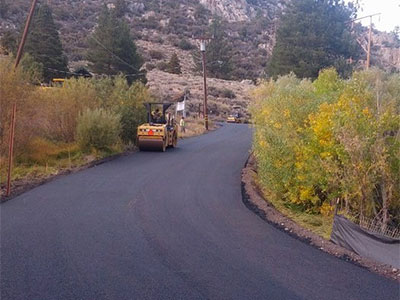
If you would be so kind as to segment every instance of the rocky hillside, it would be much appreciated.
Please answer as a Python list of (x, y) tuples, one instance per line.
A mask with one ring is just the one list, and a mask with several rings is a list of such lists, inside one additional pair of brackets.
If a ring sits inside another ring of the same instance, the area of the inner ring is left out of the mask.
[(384, 32), (374, 31), (372, 41), (373, 39), (373, 46), (372, 63), (390, 71), (400, 71), (400, 42), (399, 38), (392, 33), (388, 33)]
[[(125, 17), (130, 24), (133, 34), (137, 40), (157, 44), (156, 48), (171, 46), (185, 50), (191, 50), (196, 42), (191, 38), (204, 34), (207, 26), (214, 15), (218, 15), (227, 23), (226, 34), (234, 49), (234, 54), (232, 58), (236, 66), (234, 77), (241, 79), (257, 78), (263, 73), (268, 57), (271, 53), (274, 45), (274, 36), (279, 17), (288, 0), (144, 0), (130, 0), (126, 8)], [(71, 62), (84, 60), (88, 34), (94, 29), (99, 11), (104, 3), (112, 6), (115, 0), (47, 0), (53, 9), (55, 19), (59, 26), (64, 48)], [(400, 42), (391, 34), (376, 32), (374, 36), (375, 63), (386, 68), (400, 70), (399, 54)], [(30, 0), (0, 0), (0, 7), (0, 35), (8, 30), (20, 29), (29, 9)], [(365, 45), (365, 36), (360, 39)], [(144, 53), (145, 57), (149, 58), (148, 53)]]
[[(235, 50), (232, 58), (236, 66), (234, 77), (239, 78), (256, 78), (262, 73), (274, 43), (274, 34), (275, 24), (282, 7), (281, 1), (275, 0), (146, 0), (127, 1), (125, 17), (131, 26), (133, 35), (139, 40), (161, 45), (171, 45), (177, 47), (184, 40), (194, 44), (192, 37), (203, 35), (213, 15), (219, 15), (225, 22), (229, 22), (226, 34)], [(96, 17), (104, 2), (103, 0), (85, 0), (81, 1), (69, 0), (47, 0), (53, 9), (55, 20), (59, 26), (64, 48), (71, 62), (84, 60), (88, 33), (92, 30), (96, 23)], [(29, 0), (4, 0), (7, 4), (7, 9), (0, 21), (0, 34), (6, 31), (21, 28), (30, 4)], [(107, 4), (112, 5), (113, 1), (109, 0)]]
[[(183, 89), (191, 81), (196, 88), (195, 97), (201, 98), (201, 87), (193, 83), (202, 80), (193, 70), (194, 65), (191, 53), (197, 49), (196, 37), (204, 34), (211, 19), (217, 15), (225, 22), (226, 37), (229, 41), (233, 49), (232, 59), (235, 66), (233, 76), (237, 84), (246, 79), (255, 79), (263, 75), (266, 64), (274, 45), (276, 28), (281, 14), (288, 0), (129, 0), (125, 9), (124, 17), (130, 25), (132, 33), (146, 62), (145, 66), (149, 72), (149, 84), (160, 97), (167, 98), (178, 92), (179, 86)], [(85, 53), (87, 46), (87, 38), (95, 26), (98, 14), (104, 4), (112, 6), (115, 0), (47, 0), (46, 2), (51, 6), (59, 29), (65, 51), (69, 58), (71, 68), (85, 64)], [(400, 70), (400, 41), (391, 34), (374, 32), (373, 63), (391, 70)], [(30, 5), (31, 0), (0, 0), (0, 35), (9, 30), (19, 30), (22, 26)], [(176, 51), (182, 63), (183, 76), (177, 76), (162, 72), (163, 66)], [(234, 100), (227, 98), (220, 103), (232, 104), (236, 101), (246, 100), (247, 96), (235, 85), (231, 88), (237, 98)], [(230, 86), (229, 81), (215, 81), (215, 89), (222, 91)], [(365, 44), (365, 29), (360, 38), (360, 43)], [(216, 99), (225, 93), (214, 92)], [(248, 90), (248, 84), (245, 80), (246, 84), (242, 91)], [(173, 88), (168, 84), (170, 80), (174, 82)], [(230, 109), (225, 106), (224, 113)]]

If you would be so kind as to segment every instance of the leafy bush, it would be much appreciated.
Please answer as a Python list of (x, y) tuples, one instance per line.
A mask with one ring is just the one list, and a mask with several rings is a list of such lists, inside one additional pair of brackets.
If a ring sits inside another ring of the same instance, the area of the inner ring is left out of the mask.
[(136, 141), (137, 127), (146, 121), (146, 111), (143, 104), (150, 101), (151, 97), (146, 86), (139, 82), (129, 86), (122, 77), (116, 79), (114, 82), (114, 90), (110, 97), (116, 100), (113, 109), (114, 112), (118, 113), (121, 117), (120, 121), (121, 123), (121, 130), (120, 137), (125, 144), (134, 144)]
[(399, 224), (400, 208), (400, 118), (399, 114), (400, 100), (400, 75), (388, 75), (376, 70), (355, 73), (351, 79), (346, 81), (341, 80), (335, 70), (329, 69), (320, 73), (317, 81), (299, 80), (293, 75), (281, 77), (276, 81), (263, 82), (254, 94), (256, 101), (252, 109), (256, 126), (254, 144), (255, 155), (258, 161), (260, 182), (274, 199), (303, 208), (309, 212), (327, 214), (333, 210), (332, 206), (339, 200), (339, 209), (355, 217), (363, 216), (379, 218), (386, 226), (390, 221)]
[(149, 53), (151, 58), (153, 59), (160, 60), (164, 58), (164, 54), (162, 52), (155, 50), (150, 50)]
[(171, 57), (168, 63), (168, 66), (166, 70), (170, 73), (175, 74), (180, 74), (182, 73), (181, 68), (180, 62), (179, 58), (175, 52)]
[[(119, 151), (123, 149), (119, 141), (122, 140), (127, 146), (135, 141), (137, 125), (145, 121), (146, 114), (143, 103), (151, 100), (147, 87), (139, 82), (129, 85), (125, 76), (120, 76), (97, 78), (74, 78), (65, 80), (64, 84), (51, 87), (34, 86), (35, 72), (23, 65), (14, 71), (12, 58), (2, 58), (0, 62), (0, 164), (4, 165), (8, 153), (10, 120), (13, 103), (17, 103), (17, 112), (15, 138), (15, 153), (14, 178), (21, 178), (25, 176), (34, 176), (38, 174), (52, 174), (62, 168), (68, 168), (75, 165), (80, 165), (86, 162), (77, 144), (77, 139), (86, 151), (92, 149)], [(7, 168), (0, 168), (0, 176), (4, 176)], [(101, 116), (94, 117), (99, 110)]]
[(158, 67), (156, 68), (162, 71), (166, 71), (168, 68), (168, 63), (163, 61), (158, 63), (157, 63), (156, 67)]
[(89, 152), (93, 149), (103, 151), (109, 151), (118, 141), (121, 130), (120, 119), (121, 117), (117, 114), (100, 109), (89, 110), (89, 108), (78, 117), (77, 136), (77, 141), (81, 148), (85, 152)]
[(156, 65), (155, 65), (151, 63), (147, 63), (145, 66), (147, 71), (150, 71), (156, 68)]
[(178, 47), (183, 50), (192, 50), (196, 48), (195, 46), (186, 39), (182, 39), (175, 45)]
[(216, 97), (227, 98), (232, 99), (236, 98), (236, 94), (231, 90), (226, 88), (219, 88), (211, 86), (210, 86), (208, 90), (210, 95)]
[(89, 108), (93, 109), (99, 106), (99, 94), (96, 90), (95, 80), (79, 78), (77, 79), (70, 79), (65, 81), (63, 87), (55, 87), (39, 90), (35, 94), (42, 100), (41, 110), (38, 110), (39, 118), (42, 122), (38, 133), (42, 134), (46, 137), (56, 141), (65, 142), (74, 142), (77, 124), (77, 119), (80, 113)]
[(221, 93), (222, 97), (232, 99), (236, 98), (236, 97), (235, 93), (231, 90), (226, 88), (224, 88)]

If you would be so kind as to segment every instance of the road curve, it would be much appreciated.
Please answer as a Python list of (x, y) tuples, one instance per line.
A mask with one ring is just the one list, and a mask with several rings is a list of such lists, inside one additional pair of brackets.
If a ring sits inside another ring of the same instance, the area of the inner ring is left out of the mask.
[(139, 153), (120, 158), (105, 164), (54, 180), (1, 205), (1, 299), (52, 299), (112, 299), (345, 299), (399, 299), (399, 285), (364, 269), (330, 256), (268, 225), (245, 207), (241, 200), (240, 172), (247, 158), (251, 142), (251, 131), (246, 125), (227, 125), (218, 130), (203, 136), (183, 141), (177, 149), (161, 153)]

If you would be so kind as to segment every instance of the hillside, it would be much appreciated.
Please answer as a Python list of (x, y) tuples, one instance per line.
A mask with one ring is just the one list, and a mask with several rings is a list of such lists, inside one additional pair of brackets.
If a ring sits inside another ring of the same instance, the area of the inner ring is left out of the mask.
[[(142, 0), (129, 1), (126, 8), (125, 17), (131, 26), (132, 33), (136, 39), (160, 45), (177, 45), (183, 39), (193, 43), (192, 37), (203, 35), (214, 13), (220, 15), (225, 22), (230, 22), (226, 34), (235, 50), (232, 59), (237, 67), (233, 77), (240, 78), (256, 78), (263, 72), (268, 56), (272, 50), (274, 39), (274, 23), (282, 9), (277, 0), (251, 1), (240, 0), (232, 1), (182, 0), (174, 1)], [(70, 0), (52, 0), (48, 1), (53, 9), (54, 17), (59, 26), (64, 48), (71, 62), (78, 61), (84, 59), (88, 33), (92, 30), (96, 23), (96, 17), (101, 8), (103, 1), (97, 0), (74, 1)], [(0, 22), (0, 34), (8, 30), (19, 29), (29, 8), (29, 0), (8, 1), (8, 6), (7, 12)], [(253, 60), (247, 60), (250, 55)], [(111, 6), (113, 1), (108, 1)]]
[[(263, 75), (268, 59), (272, 52), (275, 40), (275, 32), (279, 22), (279, 17), (288, 0), (135, 0), (128, 1), (124, 11), (124, 17), (130, 25), (132, 34), (135, 38), (140, 51), (146, 62), (145, 66), (149, 73), (149, 85), (154, 90), (156, 85), (160, 90), (156, 93), (163, 97), (170, 97), (177, 89), (171, 90), (161, 83), (180, 78), (182, 82), (187, 82), (187, 76), (195, 77), (201, 75), (194, 72), (192, 54), (197, 48), (197, 43), (193, 38), (204, 34), (211, 19), (216, 15), (220, 17), (225, 24), (226, 37), (233, 49), (232, 60), (235, 67), (232, 73), (232, 79), (236, 80), (238, 85), (244, 79), (256, 79)], [(88, 36), (94, 29), (98, 14), (104, 2), (103, 0), (86, 0), (82, 1), (66, 0), (47, 0), (52, 8), (55, 20), (58, 26), (64, 49), (69, 59), (71, 69), (86, 64), (85, 60)], [(400, 41), (391, 34), (375, 31), (373, 37), (373, 64), (389, 70), (400, 70)], [(2, 11), (0, 21), (0, 35), (7, 31), (20, 29), (29, 9), (30, 0), (3, 0)], [(182, 62), (183, 76), (178, 77), (161, 71), (163, 65), (175, 51)], [(366, 28), (360, 28), (360, 43), (366, 45)], [(107, 0), (106, 5), (113, 6), (114, 0)], [(247, 96), (238, 92), (238, 97), (243, 99)], [(201, 96), (201, 91), (191, 94)], [(224, 88), (224, 84), (218, 88)]]
[[(194, 43), (192, 38), (204, 34), (207, 26), (214, 15), (218, 15), (227, 23), (226, 34), (234, 50), (233, 61), (236, 67), (233, 76), (240, 79), (250, 79), (259, 77), (263, 73), (266, 63), (274, 45), (275, 31), (279, 21), (279, 17), (288, 0), (177, 0), (173, 1), (163, 0), (129, 0), (125, 10), (125, 17), (131, 26), (132, 33), (137, 40), (148, 42), (161, 46), (170, 46), (179, 47), (182, 40)], [(48, 0), (53, 10), (54, 16), (59, 28), (65, 51), (71, 63), (84, 59), (87, 45), (87, 37), (96, 24), (97, 16), (104, 2), (100, 0), (87, 0), (83, 1), (65, 0)], [(391, 34), (376, 31), (373, 37), (375, 56), (375, 64), (388, 69), (395, 69), (400, 70), (400, 42)], [(7, 31), (20, 29), (29, 9), (30, 0), (3, 0), (4, 12), (0, 14), (0, 35)], [(360, 29), (360, 40), (365, 44), (366, 30)], [(107, 0), (108, 5), (113, 5), (114, 0)]]

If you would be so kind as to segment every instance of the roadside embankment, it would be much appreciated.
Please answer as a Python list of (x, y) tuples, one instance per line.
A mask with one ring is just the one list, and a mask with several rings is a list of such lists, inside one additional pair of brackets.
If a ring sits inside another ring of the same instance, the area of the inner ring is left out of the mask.
[(330, 241), (309, 230), (304, 228), (275, 208), (264, 196), (258, 184), (256, 183), (257, 173), (256, 161), (253, 155), (251, 155), (242, 171), (242, 196), (244, 204), (266, 222), (283, 231), (291, 236), (315, 247), (322, 251), (330, 254), (344, 260), (355, 264), (386, 277), (400, 282), (400, 270), (373, 261), (362, 257), (352, 252), (334, 244)]

